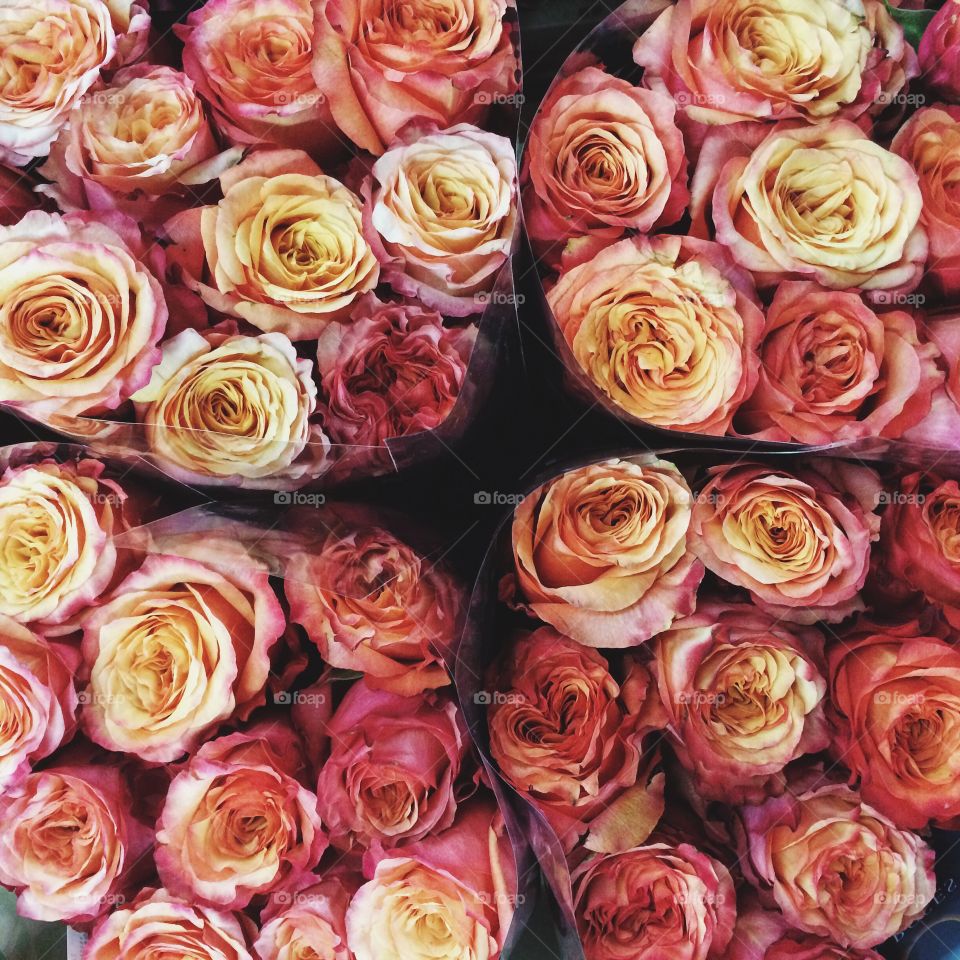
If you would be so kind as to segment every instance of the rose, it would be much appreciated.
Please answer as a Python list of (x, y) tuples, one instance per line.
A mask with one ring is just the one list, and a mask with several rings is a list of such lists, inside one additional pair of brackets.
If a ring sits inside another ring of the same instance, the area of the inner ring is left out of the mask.
[(297, 357), (294, 347), (283, 334), (271, 333), (254, 337), (188, 329), (164, 344), (162, 362), (155, 368), (151, 381), (134, 398), (152, 456), (172, 475), (187, 482), (236, 483), (238, 478), (253, 480), (281, 475), (295, 477), (310, 468), (298, 459), (305, 451), (321, 470), (328, 445), (323, 433), (309, 421), (316, 405), (316, 386), (311, 377), (311, 363)]
[(701, 603), (694, 615), (679, 621), (654, 641), (654, 665), (661, 698), (670, 716), (669, 729), (677, 757), (694, 778), (698, 795), (730, 803), (763, 801), (771, 790), (783, 790), (783, 768), (799, 756), (824, 750), (831, 741), (823, 709), (826, 686), (822, 636), (812, 628), (790, 630), (749, 605)]
[(32, 178), (23, 171), (10, 169), (0, 165), (0, 225), (9, 226), (19, 222), (26, 214), (37, 206), (37, 200), (32, 188)]
[(608, 661), (597, 651), (584, 647), (546, 626), (516, 640), (492, 679), (498, 693), (488, 710), (490, 751), (504, 776), (543, 811), (568, 850), (589, 830), (588, 847), (596, 850), (624, 840), (610, 828), (618, 807), (630, 817), (630, 847), (645, 840), (659, 815), (646, 819), (632, 803), (649, 794), (647, 787), (650, 771), (658, 759), (654, 733), (667, 722), (648, 669), (635, 659), (627, 659), (621, 684), (614, 678)]
[(651, 960), (667, 955), (678, 960), (704, 960), (721, 956), (732, 936), (736, 914), (736, 899), (730, 874), (722, 864), (685, 843), (675, 847), (658, 843), (615, 854), (590, 858), (572, 873), (574, 909), (586, 960), (621, 960), (626, 957)]
[(741, 812), (749, 861), (748, 879), (761, 889), (768, 890), (791, 926), (821, 936), (829, 937), (844, 947), (870, 948), (902, 930), (921, 915), (934, 894), (933, 853), (916, 835), (899, 829), (845, 786), (829, 784), (794, 796), (791, 792), (757, 806), (745, 806)]
[(126, 549), (120, 562), (113, 540), (137, 522), (121, 486), (103, 476), (104, 466), (99, 461), (82, 459), (60, 463), (48, 460), (11, 467), (0, 478), (0, 542), (5, 546), (0, 555), (0, 614), (55, 634), (71, 632), (74, 618), (123, 577), (130, 562), (136, 561), (136, 551)]
[(702, 233), (706, 207), (711, 208), (716, 240), (728, 248), (735, 261), (753, 273), (759, 286), (771, 286), (783, 279), (811, 279), (830, 289), (859, 288), (868, 291), (910, 291), (920, 282), (927, 254), (927, 238), (920, 221), (922, 198), (917, 175), (906, 161), (876, 144), (856, 125), (846, 120), (808, 126), (778, 125), (772, 129), (753, 125), (725, 127), (707, 136), (691, 189), (691, 209), (697, 233)]
[(142, 221), (157, 224), (191, 203), (190, 189), (214, 178), (222, 167), (237, 160), (235, 152), (220, 153), (193, 82), (185, 75), (166, 66), (138, 65), (116, 73), (109, 84), (90, 91), (73, 109), (68, 123), (51, 146), (50, 156), (40, 171), (53, 183), (40, 189), (65, 209), (119, 209)]
[(687, 164), (682, 135), (675, 125), (675, 103), (663, 95), (633, 85), (594, 66), (588, 66), (558, 81), (550, 90), (532, 123), (525, 152), (523, 197), (527, 232), (540, 254), (553, 264), (560, 256), (551, 252), (566, 243), (596, 249), (630, 229), (646, 232), (675, 223), (683, 214), (690, 196), (686, 188)]
[(850, 117), (881, 112), (919, 71), (915, 54), (880, 0), (806, 0), (799, 4), (781, 0), (748, 3), (743, 0), (682, 0), (675, 6), (668, 7), (634, 44), (634, 61), (645, 69), (644, 84), (671, 94), (690, 119), (705, 124), (727, 124), (742, 120), (757, 122), (795, 118), (822, 120), (840, 115)]
[(171, 950), (191, 960), (253, 960), (249, 947), (253, 923), (246, 917), (179, 900), (163, 889), (155, 890), (147, 888), (133, 903), (121, 907), (101, 920), (93, 932), (84, 950), (84, 960), (150, 960), (170, 954)]
[(151, 21), (145, 7), (128, 0), (43, 0), (27, 5), (17, 0), (0, 0), (0, 47), (4, 58), (3, 89), (0, 98), (0, 160), (15, 165), (27, 165), (33, 158), (45, 155), (76, 102), (97, 80), (102, 68), (132, 61), (144, 51)]
[(626, 413), (656, 426), (723, 436), (739, 403), (751, 392), (757, 380), (757, 346), (764, 323), (750, 275), (738, 268), (721, 246), (687, 237), (665, 236), (651, 238), (638, 236), (620, 241), (590, 259), (563, 272), (546, 297), (563, 337), (585, 377)]
[(550, 481), (526, 496), (516, 509), (511, 533), (518, 593), (533, 614), (579, 642), (598, 647), (624, 647), (638, 645), (669, 626), (678, 617), (691, 612), (703, 570), (686, 547), (691, 513), (691, 492), (674, 465), (651, 457), (634, 460), (613, 460), (572, 470)]
[(450, 683), (444, 662), (460, 632), (463, 595), (449, 576), (387, 531), (373, 526), (344, 531), (331, 530), (327, 538), (291, 555), (285, 574), (284, 586), (292, 621), (303, 626), (325, 662), (337, 668), (362, 671), (371, 687), (409, 696)]
[(923, 328), (924, 336), (940, 350), (939, 360), (944, 372), (944, 380), (935, 390), (931, 399), (931, 410), (921, 422), (904, 433), (901, 439), (907, 442), (924, 446), (951, 447), (960, 429), (960, 313), (924, 317)]
[[(960, 174), (960, 106), (932, 106), (917, 111), (898, 132), (891, 143), (891, 149), (910, 163), (918, 176), (923, 199), (921, 222), (927, 232), (929, 240), (929, 261), (925, 271), (947, 297), (956, 297), (960, 291), (960, 193), (956, 187)], [(949, 2), (943, 10), (957, 5)]]
[(311, 72), (314, 24), (310, 0), (211, 0), (189, 14), (184, 24), (174, 24), (174, 32), (184, 42), (183, 69), (212, 108), (218, 129), (230, 143), (246, 146), (267, 143), (300, 148), (323, 155), (338, 151), (340, 139), (324, 97), (315, 84)]
[(217, 311), (244, 319), (266, 332), (280, 331), (294, 340), (315, 338), (331, 320), (346, 318), (360, 295), (376, 286), (380, 267), (361, 230), (361, 202), (350, 190), (328, 175), (300, 150), (269, 150), (251, 153), (244, 161), (220, 174), (224, 198), (217, 204), (187, 211), (169, 221), (165, 229), (177, 245), (172, 254), (183, 270), (186, 283)]
[(880, 499), (880, 480), (872, 470), (838, 461), (826, 461), (789, 473), (758, 464), (742, 463), (711, 468), (709, 481), (696, 497), (690, 528), (690, 547), (707, 568), (724, 580), (748, 590), (757, 606), (785, 620), (801, 623), (836, 622), (864, 606), (858, 595), (869, 570), (870, 544), (879, 534), (879, 517), (873, 512)]
[(512, 28), (504, 23), (508, 0), (479, 0), (475, 3), (453, 0), (396, 8), (381, 0), (318, 0), (314, 5), (316, 21), (313, 72), (318, 88), (325, 96), (336, 124), (358, 146), (378, 156), (395, 141), (400, 130), (411, 120), (426, 121), (444, 127), (458, 122), (479, 123), (492, 105), (517, 90), (517, 59), (513, 49)]
[(517, 897), (516, 869), (501, 817), (493, 803), (481, 799), (462, 812), (456, 824), (447, 830), (396, 850), (370, 852), (364, 866), (368, 880), (354, 895), (347, 912), (348, 943), (357, 960), (497, 960), (506, 938)]
[(32, 416), (73, 416), (115, 409), (146, 383), (160, 354), (156, 346), (167, 322), (167, 308), (159, 283), (143, 263), (148, 253), (134, 221), (118, 214), (73, 214), (62, 216), (33, 211), (14, 226), (0, 228), (0, 399)]
[(259, 727), (213, 740), (205, 744), (171, 783), (158, 824), (156, 858), (158, 872), (166, 887), (176, 895), (233, 910), (245, 907), (256, 894), (299, 888), (318, 863), (328, 843), (317, 810), (317, 797), (298, 782), (286, 753), (295, 746), (293, 730), (271, 721), (263, 721)]
[(445, 130), (410, 139), (386, 151), (373, 165), (372, 180), (364, 188), (367, 199), (363, 216), (367, 240), (377, 252), (387, 282), (400, 294), (414, 297), (447, 315), (464, 316), (481, 311), (484, 299), (511, 253), (516, 222), (517, 175), (514, 148), (508, 139), (463, 123)]
[(329, 756), (321, 768), (317, 787), (318, 809), (334, 845), (345, 850), (357, 845), (365, 848), (376, 842), (395, 844), (421, 839), (429, 833), (438, 833), (452, 825), (457, 808), (460, 773), (468, 751), (466, 734), (454, 703), (444, 696), (427, 693), (412, 698), (373, 689), (362, 678), (351, 687), (326, 726), (331, 740)]
[(877, 314), (856, 294), (826, 290), (811, 282), (784, 282), (777, 289), (767, 314), (758, 386), (739, 412), (738, 421), (745, 431), (769, 440), (819, 444), (873, 437), (897, 437), (920, 422), (930, 410), (932, 393), (943, 379), (935, 364), (936, 347), (919, 342), (915, 318), (900, 309)]
[(960, 33), (957, 0), (946, 0), (924, 30), (918, 49), (919, 61), (925, 84), (948, 100), (954, 101), (960, 100)]
[(131, 815), (132, 799), (126, 784), (115, 766), (53, 766), (29, 776), (18, 786), (0, 796), (0, 881), (18, 894), (17, 909), (22, 916), (48, 921), (89, 922), (122, 901), (135, 877), (134, 870), (152, 842), (152, 830)]
[(233, 715), (243, 718), (265, 701), (264, 690), (269, 670), (269, 651), (285, 628), (284, 615), (269, 583), (267, 567), (245, 553), (239, 544), (222, 545), (203, 560), (154, 553), (115, 589), (114, 594), (88, 615), (84, 622), (83, 653), (91, 682), (82, 696), (84, 727), (91, 739), (108, 749), (134, 753), (150, 761), (169, 762), (192, 750), (210, 728)]

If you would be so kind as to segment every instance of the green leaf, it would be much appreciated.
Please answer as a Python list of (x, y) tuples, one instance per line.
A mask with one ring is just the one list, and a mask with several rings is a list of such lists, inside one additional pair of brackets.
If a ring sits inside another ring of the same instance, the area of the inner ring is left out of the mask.
[(923, 34), (930, 22), (936, 14), (937, 10), (908, 10), (891, 6), (888, 0), (884, 0), (887, 10), (893, 19), (901, 25), (907, 40), (914, 48), (918, 47)]
[(58, 923), (48, 923), (25, 919), (15, 913), (16, 898), (8, 891), (0, 889), (0, 960), (66, 960), (66, 926)]

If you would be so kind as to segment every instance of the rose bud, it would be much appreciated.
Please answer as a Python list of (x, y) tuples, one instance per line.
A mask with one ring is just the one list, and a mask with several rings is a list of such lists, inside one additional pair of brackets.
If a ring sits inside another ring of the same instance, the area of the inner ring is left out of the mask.
[(320, 428), (309, 421), (316, 407), (316, 386), (311, 377), (312, 363), (298, 357), (292, 343), (280, 332), (251, 336), (188, 329), (163, 344), (163, 355), (149, 383), (134, 396), (139, 420), (143, 423), (149, 450), (162, 469), (186, 483), (228, 484), (279, 476), (298, 478), (313, 469), (323, 471), (329, 445)]
[(712, 213), (715, 240), (726, 247), (736, 262), (753, 273), (759, 287), (770, 287), (784, 279), (809, 279), (831, 289), (863, 289), (879, 302), (890, 302), (889, 296), (914, 289), (922, 278), (928, 250), (927, 236), (920, 221), (923, 202), (917, 174), (904, 159), (882, 148), (851, 121), (834, 121), (826, 124), (761, 126), (735, 125), (709, 133), (691, 187), (694, 234), (705, 235), (705, 213)]
[(378, 0), (318, 0), (314, 4), (316, 23), (313, 71), (318, 88), (326, 98), (336, 124), (360, 148), (378, 156), (394, 143), (400, 131), (411, 119), (445, 127), (459, 122), (480, 123), (492, 105), (509, 99), (517, 88), (517, 61), (509, 28), (504, 22), (508, 0), (479, 0), (475, 4), (457, 0), (437, 7), (419, 0), (401, 13)]
[(462, 813), (453, 827), (395, 850), (371, 851), (365, 859), (364, 872), (369, 879), (354, 895), (347, 912), (347, 940), (356, 960), (436, 960), (443, 957), (494, 960), (499, 957), (512, 920), (517, 894), (516, 866), (501, 816), (492, 801), (478, 801)]
[(864, 606), (859, 596), (869, 569), (871, 543), (879, 534), (879, 517), (873, 512), (881, 497), (879, 477), (869, 468), (828, 460), (789, 473), (759, 464), (741, 463), (711, 468), (709, 481), (696, 498), (691, 521), (691, 550), (719, 578), (748, 590), (757, 606), (782, 619), (798, 623), (837, 622)]
[(339, 136), (322, 93), (317, 88), (311, 73), (314, 31), (313, 14), (310, 0), (209, 0), (172, 28), (183, 43), (183, 67), (203, 98), (211, 105), (218, 130), (232, 145), (253, 146), (264, 143), (298, 148), (322, 155), (333, 154), (341, 148)]
[(527, 232), (540, 255), (554, 265), (567, 238), (578, 248), (600, 249), (630, 230), (649, 232), (676, 222), (684, 213), (689, 197), (686, 186), (687, 164), (683, 138), (675, 123), (676, 104), (666, 96), (633, 85), (594, 66), (588, 66), (554, 84), (535, 116), (528, 138), (524, 162), (524, 213)]
[(876, 313), (857, 294), (826, 290), (811, 282), (782, 282), (768, 310), (761, 352), (760, 378), (757, 387), (736, 418), (743, 431), (767, 440), (820, 444), (876, 437), (898, 437), (929, 414), (933, 390), (943, 381), (935, 361), (937, 347), (919, 342), (916, 321), (910, 313), (899, 310)]
[(686, 547), (692, 497), (685, 480), (673, 464), (650, 457), (639, 461), (613, 460), (568, 471), (526, 496), (516, 509), (511, 532), (518, 597), (531, 613), (581, 643), (600, 648), (637, 646), (692, 611), (703, 569)]
[(948, 101), (957, 102), (960, 98), (960, 2), (956, 0), (946, 0), (924, 30), (918, 49), (919, 61), (925, 84)]
[(319, 404), (323, 425), (333, 443), (380, 446), (388, 439), (438, 427), (453, 410), (461, 390), (477, 333), (477, 327), (445, 328), (441, 314), (415, 304), (383, 302), (370, 293), (360, 300), (348, 323), (330, 325), (318, 336), (318, 368), (321, 379), (321, 399)]
[(184, 770), (172, 781), (158, 824), (155, 859), (160, 877), (169, 891), (192, 902), (198, 901), (233, 910), (243, 908), (258, 894), (301, 889), (327, 847), (315, 796), (295, 778), (304, 765), (291, 727), (267, 719), (248, 730), (209, 741), (192, 757)]
[(621, 240), (585, 262), (564, 271), (546, 297), (562, 335), (585, 377), (628, 415), (659, 427), (723, 436), (737, 407), (757, 383), (757, 348), (763, 328), (763, 318), (752, 280), (719, 245), (680, 236), (636, 237)]
[[(654, 740), (667, 719), (648, 669), (631, 656), (624, 662), (622, 683), (616, 680), (605, 657), (545, 626), (515, 641), (508, 656), (498, 667), (493, 681), (498, 694), (487, 711), (491, 754), (505, 777), (546, 815), (566, 849), (571, 849), (586, 832), (588, 849), (625, 848), (645, 841), (662, 811), (662, 800), (654, 803), (657, 786), (647, 784), (659, 756)], [(629, 819), (631, 833), (625, 838), (618, 825), (619, 810)]]
[(0, 796), (0, 882), (17, 893), (17, 911), (23, 916), (46, 921), (64, 921), (73, 924), (87, 923), (121, 903), (135, 878), (133, 872), (153, 841), (153, 831), (132, 817), (132, 796), (118, 769), (111, 766), (61, 766), (30, 774), (20, 785)]
[(152, 554), (84, 622), (83, 653), (91, 683), (81, 695), (83, 727), (91, 739), (107, 749), (133, 753), (151, 762), (170, 762), (192, 750), (215, 725), (235, 715), (242, 719), (264, 702), (271, 648), (285, 628), (284, 614), (269, 582), (269, 570), (235, 543), (232, 556), (223, 547), (203, 562), (184, 556)]
[(736, 899), (730, 874), (722, 864), (685, 843), (675, 847), (658, 843), (611, 855), (594, 856), (583, 863), (572, 875), (574, 908), (586, 960), (619, 960), (628, 956), (633, 960), (656, 960), (667, 956), (681, 960), (704, 960), (721, 957), (732, 936), (736, 915)]
[(743, 604), (722, 605), (701, 602), (695, 614), (676, 623), (653, 642), (654, 666), (662, 700), (670, 716), (668, 728), (677, 757), (694, 778), (697, 792), (704, 797), (729, 803), (760, 802), (771, 792), (784, 789), (783, 767), (804, 754), (818, 752), (828, 747), (830, 737), (823, 709), (826, 687), (822, 637), (814, 628), (786, 628), (769, 615)]
[(682, 0), (666, 9), (633, 45), (635, 63), (645, 68), (644, 83), (653, 89), (668, 92), (691, 121), (709, 125), (791, 119), (818, 121), (838, 116), (854, 117), (882, 112), (919, 72), (916, 55), (905, 39), (903, 31), (880, 0), (855, 0), (838, 4), (835, 0), (806, 0), (802, 4), (773, 0), (746, 5), (737, 0)]
[(323, 171), (301, 150), (268, 150), (250, 153), (241, 163), (219, 174), (224, 196), (220, 203), (190, 210), (173, 217), (164, 227), (175, 245), (170, 255), (183, 271), (185, 283), (216, 311), (242, 319), (264, 331), (285, 333), (291, 340), (315, 339), (330, 321), (347, 317), (359, 296), (377, 285), (379, 267), (375, 256), (362, 234), (360, 200), (348, 189)]
[(839, 737), (833, 741), (833, 752), (859, 781), (862, 798), (901, 827), (923, 829), (931, 821), (952, 830), (960, 823), (960, 777), (952, 760), (960, 743), (960, 651), (952, 644), (924, 634), (916, 622), (893, 628), (857, 631), (829, 650), (831, 702), (836, 713)]
[(167, 308), (160, 284), (144, 263), (148, 253), (135, 222), (119, 214), (73, 214), (62, 216), (35, 211), (13, 226), (0, 229), (0, 400), (33, 417), (76, 416), (114, 410), (150, 379), (150, 371), (159, 359), (158, 343), (167, 322)]
[(80, 97), (98, 80), (101, 69), (131, 62), (144, 52), (151, 21), (145, 6), (130, 0), (37, 0), (26, 5), (18, 0), (1, 0), (0, 5), (0, 47), (4, 52), (4, 83), (0, 98), (0, 161), (16, 166), (27, 165), (33, 158), (45, 155)]
[(93, 932), (84, 950), (83, 960), (154, 960), (166, 956), (187, 957), (191, 960), (254, 960), (249, 945), (254, 931), (252, 922), (242, 914), (234, 914), (178, 899), (165, 890), (155, 890), (147, 888), (130, 904), (122, 906), (101, 920)]
[(507, 138), (464, 124), (428, 134), (388, 149), (373, 165), (372, 182), (364, 188), (368, 196), (364, 214), (366, 236), (381, 262), (383, 277), (398, 293), (415, 298), (449, 316), (464, 316), (482, 312), (491, 288), (512, 250), (517, 216), (517, 174), (514, 147)]
[(325, 661), (333, 667), (363, 672), (370, 687), (409, 696), (450, 683), (444, 662), (459, 636), (465, 599), (452, 578), (384, 529), (367, 527), (345, 533), (332, 531), (324, 540), (291, 556), (283, 583), (293, 623), (301, 624)]
[(934, 854), (915, 834), (901, 830), (845, 786), (829, 784), (795, 796), (789, 792), (762, 805), (744, 807), (741, 812), (745, 833), (747, 878), (761, 890), (769, 893), (791, 926), (819, 936), (831, 938), (844, 947), (867, 949), (898, 933), (923, 914), (935, 891)]

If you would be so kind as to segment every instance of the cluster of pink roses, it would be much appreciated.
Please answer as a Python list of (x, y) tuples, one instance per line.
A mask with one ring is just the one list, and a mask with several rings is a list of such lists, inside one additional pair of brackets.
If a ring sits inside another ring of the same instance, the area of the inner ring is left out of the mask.
[(955, 479), (829, 460), (725, 463), (705, 470), (691, 457), (689, 469), (648, 455), (592, 463), (563, 473), (528, 494), (514, 511), (511, 532), (512, 563), (499, 584), (503, 606), (497, 634), (511, 638), (486, 675), (489, 750), (502, 775), (543, 814), (560, 855), (547, 874), (575, 920), (587, 960), (806, 957), (876, 959), (873, 948), (921, 917), (934, 894), (933, 851), (919, 834), (960, 825), (960, 652), (953, 641), (960, 612), (960, 489)]
[(952, 449), (960, 419), (960, 392), (956, 389), (960, 307), (960, 200), (956, 190), (960, 152), (960, 51), (957, 0), (947, 0), (926, 31), (918, 55), (907, 41), (893, 5), (879, 0), (679, 0), (648, 6), (647, 29), (628, 34), (641, 78), (634, 84), (608, 71), (588, 49), (573, 56), (539, 108), (526, 147), (522, 175), (526, 228), (541, 266), (560, 352), (576, 385), (621, 417), (671, 430), (813, 444), (881, 438)]
[(295, 483), (324, 474), (347, 448), (378, 447), (391, 438), (434, 429), (450, 415), (460, 395), (482, 315), (514, 244), (517, 191), (516, 162), (506, 117), (518, 80), (515, 31), (506, 0), (428, 4), (415, 10), (381, 0), (317, 3), (310, 0), (210, 0), (174, 28), (181, 45), (171, 56), (154, 37), (146, 5), (124, 0), (0, 0), (0, 37), (5, 77), (0, 94), (0, 163), (23, 165), (45, 157), (34, 173), (0, 170), (0, 404), (79, 438), (99, 431), (81, 418), (97, 417), (133, 423), (125, 441), (132, 452), (147, 452), (167, 472), (194, 483), (259, 485), (271, 476)]

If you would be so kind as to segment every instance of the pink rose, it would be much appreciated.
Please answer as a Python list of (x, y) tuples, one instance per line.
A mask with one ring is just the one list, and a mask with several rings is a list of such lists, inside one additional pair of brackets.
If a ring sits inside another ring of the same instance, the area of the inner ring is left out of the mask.
[(330, 324), (320, 335), (317, 347), (322, 399), (319, 404), (323, 425), (332, 442), (355, 445), (381, 445), (390, 438), (437, 428), (453, 410), (462, 387), (477, 332), (477, 327), (445, 328), (441, 314), (412, 303), (383, 302), (371, 293), (361, 299), (348, 324)]
[(960, 101), (960, 3), (956, 0), (946, 0), (924, 30), (918, 50), (920, 67), (926, 84), (949, 101)]
[(922, 328), (924, 335), (940, 352), (940, 364), (945, 370), (945, 379), (932, 395), (930, 412), (921, 422), (904, 433), (901, 439), (907, 442), (924, 446), (952, 448), (960, 431), (960, 313), (925, 317)]

